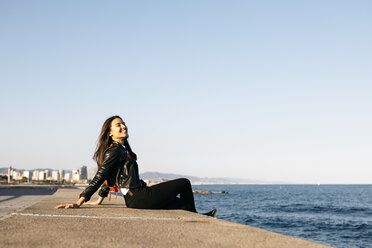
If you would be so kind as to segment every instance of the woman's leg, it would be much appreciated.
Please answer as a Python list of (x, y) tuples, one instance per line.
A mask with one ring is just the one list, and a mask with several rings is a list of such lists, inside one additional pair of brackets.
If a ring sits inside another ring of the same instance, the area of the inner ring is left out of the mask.
[[(134, 190), (133, 196), (126, 197), (127, 206), (132, 208), (155, 209), (164, 209), (177, 208), (184, 209), (189, 211), (196, 212), (193, 194), (190, 181), (184, 178), (172, 180), (138, 190)], [(176, 197), (179, 193), (180, 198)]]
[(161, 209), (178, 209), (189, 210), (191, 207), (185, 202), (180, 199), (181, 198), (176, 197), (175, 198), (171, 200), (168, 204), (167, 204)]

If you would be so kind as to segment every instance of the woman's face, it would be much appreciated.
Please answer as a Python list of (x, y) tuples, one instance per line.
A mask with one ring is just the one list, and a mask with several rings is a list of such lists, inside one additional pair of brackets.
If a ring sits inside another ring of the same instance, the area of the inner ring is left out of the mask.
[(110, 134), (109, 134), (112, 138), (113, 140), (117, 141), (121, 141), (126, 138), (128, 138), (127, 128), (125, 124), (122, 119), (118, 118), (115, 118), (111, 123)]

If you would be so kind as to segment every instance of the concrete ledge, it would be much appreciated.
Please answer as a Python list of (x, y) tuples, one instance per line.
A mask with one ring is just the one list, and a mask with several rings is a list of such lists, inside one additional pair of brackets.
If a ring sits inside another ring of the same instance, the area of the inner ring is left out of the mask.
[(308, 247), (330, 247), (327, 246), (243, 225), (180, 210), (143, 210), (124, 208), (122, 198), (116, 200), (106, 201), (100, 206), (92, 206), (84, 205), (78, 209), (53, 209), (57, 204), (76, 201), (81, 190), (77, 189), (64, 189), (60, 188), (54, 195), (44, 197), (41, 201), (25, 209), (15, 213), (0, 222), (0, 236), (2, 247), (143, 247), (271, 247), (275, 248)]

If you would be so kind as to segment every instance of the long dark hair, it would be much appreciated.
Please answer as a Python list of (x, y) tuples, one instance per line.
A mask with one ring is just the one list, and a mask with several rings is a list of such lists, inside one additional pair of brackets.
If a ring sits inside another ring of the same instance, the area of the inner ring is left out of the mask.
[(93, 158), (97, 163), (98, 167), (99, 166), (102, 164), (103, 160), (103, 155), (105, 150), (109, 147), (112, 142), (112, 139), (110, 135), (111, 123), (114, 119), (118, 118), (123, 119), (119, 116), (115, 115), (107, 119), (104, 123), (101, 130), (97, 144), (96, 150), (93, 156)]

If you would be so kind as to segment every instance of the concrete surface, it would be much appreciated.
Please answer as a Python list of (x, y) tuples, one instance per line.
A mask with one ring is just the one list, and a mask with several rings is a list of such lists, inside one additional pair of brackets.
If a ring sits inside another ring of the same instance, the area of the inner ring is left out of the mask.
[(0, 186), (0, 220), (9, 217), (12, 213), (20, 211), (40, 201), (44, 197), (53, 194), (57, 189), (57, 187), (49, 186), (37, 186), (33, 187), (13, 186)]
[[(329, 247), (323, 245), (271, 232), (248, 226), (234, 223), (180, 210), (143, 210), (124, 208), (122, 198), (107, 200), (100, 206), (83, 205), (80, 209), (53, 209), (59, 203), (75, 202), (82, 189), (65, 189), (61, 188), (54, 195), (45, 197), (39, 202), (27, 208), (14, 213), (9, 217), (0, 221), (0, 238), (2, 247), (258, 247), (288, 248), (295, 247)], [(91, 198), (96, 200), (96, 195)]]

